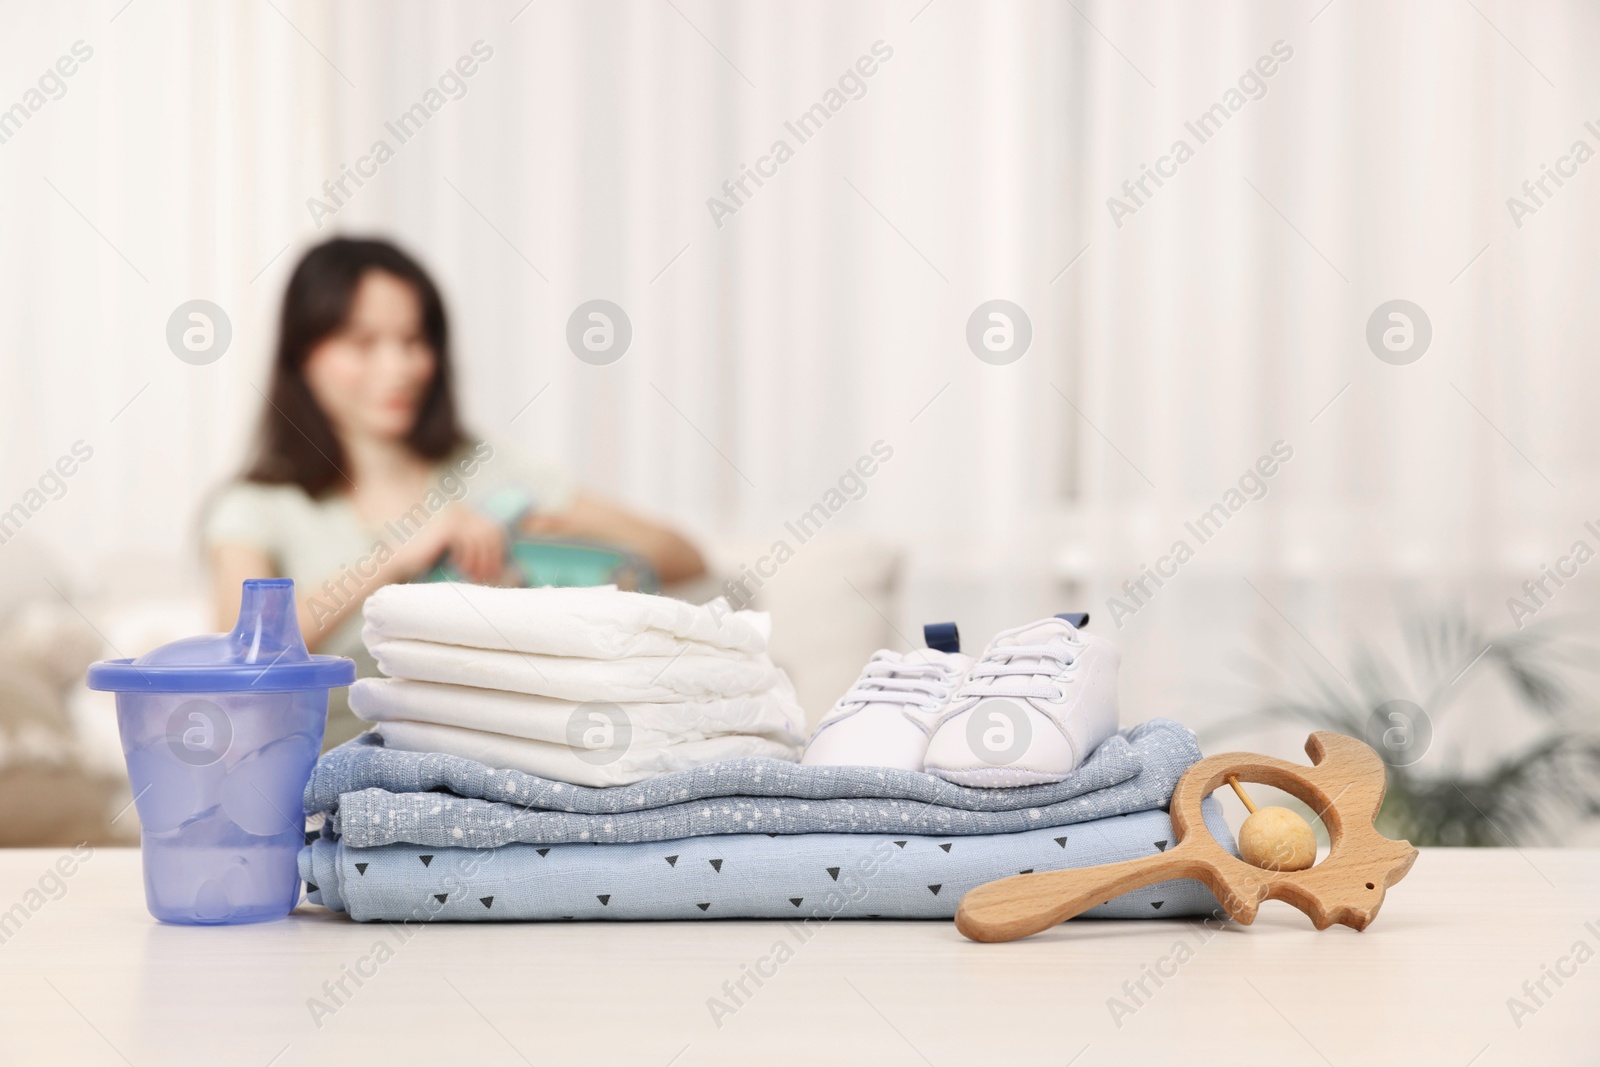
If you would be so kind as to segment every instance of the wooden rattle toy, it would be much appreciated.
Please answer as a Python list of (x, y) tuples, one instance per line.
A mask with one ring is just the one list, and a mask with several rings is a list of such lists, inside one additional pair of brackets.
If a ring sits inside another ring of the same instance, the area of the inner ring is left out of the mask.
[[(986, 884), (965, 894), (954, 922), (964, 937), (983, 942), (1009, 941), (1034, 934), (1130, 891), (1170, 879), (1195, 879), (1205, 884), (1235, 922), (1251, 924), (1262, 901), (1279, 898), (1305, 913), (1319, 930), (1336, 923), (1362, 930), (1376, 917), (1388, 888), (1405, 876), (1419, 853), (1410, 843), (1382, 837), (1373, 826), (1386, 786), (1385, 768), (1379, 756), (1360, 740), (1330, 732), (1315, 732), (1305, 742), (1311, 767), (1251, 753), (1228, 753), (1201, 759), (1180, 777), (1169, 808), (1176, 844), (1154, 856), (1092, 867), (1017, 875)], [(1200, 802), (1226, 781), (1237, 791), (1251, 813), (1240, 831), (1241, 859), (1227, 853), (1205, 828)], [(1315, 867), (1316, 841), (1307, 822), (1286, 808), (1256, 808), (1239, 785), (1240, 780), (1281, 788), (1318, 812), (1331, 838), (1329, 856)]]

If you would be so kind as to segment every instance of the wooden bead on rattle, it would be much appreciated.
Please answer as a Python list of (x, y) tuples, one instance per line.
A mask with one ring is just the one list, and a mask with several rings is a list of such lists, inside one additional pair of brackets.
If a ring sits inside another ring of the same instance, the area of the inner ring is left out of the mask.
[(1250, 813), (1240, 829), (1238, 840), (1241, 858), (1252, 866), (1273, 871), (1300, 871), (1312, 867), (1316, 859), (1317, 846), (1313, 828), (1299, 815), (1286, 807), (1274, 806), (1258, 809), (1242, 788), (1236, 775), (1230, 775), (1226, 779)]

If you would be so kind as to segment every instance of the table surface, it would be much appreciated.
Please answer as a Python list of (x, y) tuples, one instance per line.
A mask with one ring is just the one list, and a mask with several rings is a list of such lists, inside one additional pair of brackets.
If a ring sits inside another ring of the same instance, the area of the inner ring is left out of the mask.
[[(0, 947), (0, 1060), (7, 1064), (474, 1064), (878, 1064), (1230, 1064), (1595, 1064), (1600, 1050), (1600, 850), (1425, 850), (1368, 931), (1315, 931), (1298, 911), (1269, 902), (1251, 927), (1175, 920), (1070, 923), (1019, 943), (983, 946), (963, 940), (948, 922), (835, 921), (802, 942), (795, 927), (775, 922), (448, 924), (419, 928), (407, 940), (388, 924), (361, 924), (306, 904), (286, 921), (241, 927), (192, 928), (158, 925), (144, 910), (137, 850), (97, 849), (61, 885), (45, 877), (62, 853), (49, 850), (0, 851), (0, 907), (13, 915)], [(782, 941), (790, 946), (775, 974), (733, 999), (726, 990)]]

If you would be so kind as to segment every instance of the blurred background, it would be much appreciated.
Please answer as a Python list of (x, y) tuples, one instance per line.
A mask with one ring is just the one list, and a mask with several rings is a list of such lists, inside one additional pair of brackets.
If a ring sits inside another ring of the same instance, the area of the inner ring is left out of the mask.
[[(694, 0), (454, 3), (111, 0), (0, 7), (0, 478), (0, 742), (0, 800), (12, 845), (134, 836), (110, 701), (81, 689), (84, 665), (213, 628), (197, 531), (202, 500), (239, 471), (261, 414), (282, 288), (302, 251), (335, 234), (391, 236), (435, 273), (453, 316), (461, 402), (472, 430), (559, 464), (585, 485), (689, 531), (713, 562), (709, 596), (785, 538), (797, 551), (757, 593), (814, 722), (876, 647), (919, 644), (921, 623), (955, 619), (971, 649), (999, 630), (1055, 611), (1082, 610), (1122, 648), (1124, 721), (1170, 716), (1195, 727), (1209, 751), (1243, 747), (1296, 758), (1311, 723), (1367, 735), (1391, 760), (1390, 828), (1453, 843), (1594, 842), (1599, 778), (1592, 685), (1600, 490), (1594, 447), (1597, 223), (1600, 219), (1600, 12), (1585, 4), (1312, 0), (1301, 3), (723, 3)], [(600, 298), (624, 309), (632, 342), (607, 366), (579, 360), (566, 341), (574, 309)], [(177, 359), (166, 334), (176, 308), (210, 300), (231, 327), (226, 351), (203, 366)], [(786, 530), (880, 441), (893, 457), (802, 546)], [(47, 476), (75, 448), (93, 453), (69, 478)], [(467, 55), (474, 75), (440, 82)]]

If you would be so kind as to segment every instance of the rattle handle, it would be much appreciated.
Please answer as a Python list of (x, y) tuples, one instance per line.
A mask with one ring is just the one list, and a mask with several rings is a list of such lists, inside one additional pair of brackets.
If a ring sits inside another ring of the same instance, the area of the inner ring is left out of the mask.
[(1181, 857), (1169, 852), (1139, 859), (1089, 867), (1010, 876), (975, 888), (962, 898), (955, 921), (959, 931), (968, 938), (980, 942), (1010, 941), (1037, 933), (1123, 894), (1165, 880), (1186, 877), (1193, 866)]

